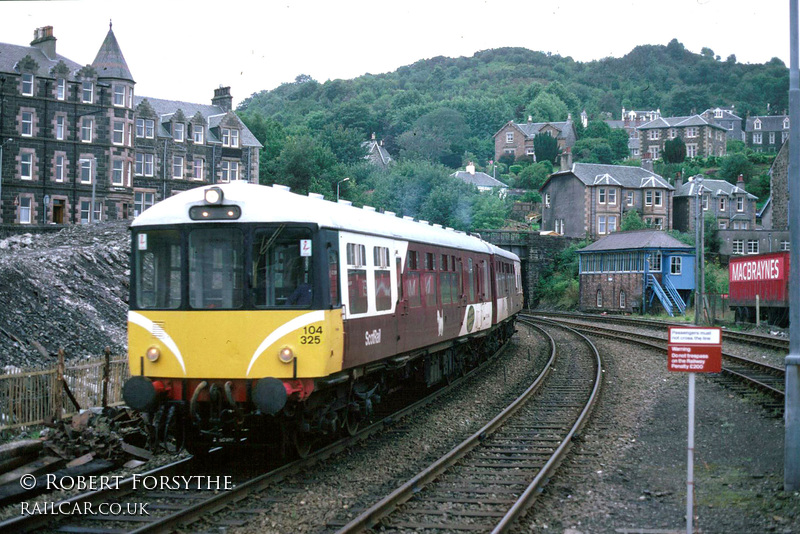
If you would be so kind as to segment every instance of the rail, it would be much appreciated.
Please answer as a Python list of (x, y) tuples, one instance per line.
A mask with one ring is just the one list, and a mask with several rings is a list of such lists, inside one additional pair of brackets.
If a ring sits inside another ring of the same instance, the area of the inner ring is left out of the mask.
[[(526, 511), (569, 448), (574, 435), (584, 424), (598, 396), (602, 376), (600, 356), (593, 344), (584, 336), (567, 327), (551, 323), (580, 337), (590, 348), (594, 368), (592, 378), (581, 376), (577, 381), (568, 366), (556, 365), (556, 342), (550, 334), (539, 328), (549, 339), (551, 347), (550, 359), (533, 384), (501, 413), (466, 440), (338, 530), (338, 534), (362, 532), (395, 513), (425, 516), (437, 513), (424, 507), (429, 502), (453, 499), (438, 492), (471, 493), (470, 489), (453, 488), (456, 482), (474, 487), (485, 497), (480, 502), (502, 509), (457, 512), (454, 508), (446, 510), (448, 519), (463, 515), (477, 521), (466, 524), (392, 523), (389, 528), (420, 530), (475, 530), (505, 532)], [(508, 503), (501, 499), (488, 499), (489, 487), (494, 483), (486, 472), (465, 480), (462, 473), (487, 470), (503, 480), (505, 494), (516, 493), (519, 487), (519, 497)], [(398, 509), (403, 503), (410, 504), (412, 499), (421, 501), (416, 512), (408, 506)], [(475, 498), (457, 498), (464, 503), (476, 503)], [(547, 415), (534, 413), (538, 407), (543, 408)], [(545, 398), (533, 403), (534, 396), (541, 394)], [(587, 395), (579, 401), (569, 395)], [(554, 421), (566, 419), (563, 425)], [(430, 489), (438, 484), (441, 490)], [(559, 443), (554, 451), (552, 443)]]

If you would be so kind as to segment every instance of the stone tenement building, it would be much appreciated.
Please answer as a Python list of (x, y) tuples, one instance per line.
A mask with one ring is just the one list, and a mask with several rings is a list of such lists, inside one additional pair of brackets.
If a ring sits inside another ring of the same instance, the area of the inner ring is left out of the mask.
[(565, 236), (579, 238), (588, 237), (599, 238), (617, 231), (625, 215), (634, 209), (650, 227), (667, 230), (672, 229), (672, 196), (674, 188), (661, 176), (641, 167), (580, 163), (574, 163), (570, 168), (551, 174), (540, 190), (542, 197), (542, 230), (552, 231)]
[(557, 139), (558, 149), (562, 151), (573, 146), (578, 138), (570, 115), (565, 122), (545, 122), (535, 123), (529, 115), (527, 123), (517, 123), (510, 121), (503, 126), (493, 137), (495, 145), (495, 160), (499, 160), (504, 155), (511, 156), (517, 159), (527, 157), (535, 160), (533, 141), (535, 136), (541, 134), (548, 134)]
[(663, 156), (666, 141), (679, 137), (684, 141), (686, 148), (686, 157), (695, 157), (724, 156), (727, 152), (727, 130), (721, 126), (699, 115), (684, 117), (661, 117), (638, 127), (640, 138), (642, 156), (657, 159)]
[(175, 191), (237, 178), (257, 182), (259, 143), (231, 110), (229, 88), (217, 89), (211, 106), (164, 101), (134, 97), (135, 82), (111, 27), (92, 64), (83, 66), (56, 53), (56, 40), (51, 26), (36, 29), (30, 47), (0, 43), (0, 215), (0, 224), (74, 224), (100, 220), (127, 219)]

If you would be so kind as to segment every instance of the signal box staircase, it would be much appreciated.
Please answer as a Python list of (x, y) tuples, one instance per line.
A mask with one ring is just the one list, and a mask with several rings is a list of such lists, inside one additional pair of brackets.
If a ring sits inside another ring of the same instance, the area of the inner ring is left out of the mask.
[(678, 314), (685, 316), (686, 304), (667, 276), (662, 278), (663, 286), (653, 274), (648, 273), (646, 290), (649, 294), (649, 305), (651, 305), (656, 297), (670, 316), (674, 316)]

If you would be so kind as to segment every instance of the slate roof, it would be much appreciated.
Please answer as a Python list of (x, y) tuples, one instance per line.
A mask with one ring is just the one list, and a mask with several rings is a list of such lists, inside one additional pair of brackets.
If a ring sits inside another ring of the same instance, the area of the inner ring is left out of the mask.
[(558, 177), (572, 174), (587, 186), (608, 185), (617, 185), (628, 189), (643, 188), (660, 188), (670, 190), (675, 189), (664, 178), (657, 174), (641, 167), (583, 163), (574, 163), (571, 169), (552, 174), (541, 188), (543, 189), (551, 179)]
[[(217, 127), (226, 114), (222, 107), (214, 105), (192, 103), (188, 102), (147, 97), (134, 95), (134, 108), (138, 107), (140, 103), (146, 99), (160, 118), (159, 131), (159, 137), (171, 137), (170, 133), (163, 127), (163, 122), (168, 122), (178, 109), (182, 110), (188, 121), (199, 112), (207, 121), (209, 130)], [(241, 132), (240, 141), (242, 146), (262, 146), (253, 134), (240, 120)], [(208, 142), (222, 143), (219, 139), (214, 138), (210, 131)]]
[(588, 246), (576, 252), (580, 253), (640, 249), (664, 249), (684, 251), (688, 252), (696, 250), (693, 247), (682, 242), (663, 231), (652, 229), (641, 229), (643, 230), (625, 231), (620, 231), (612, 233), (600, 239)]
[(696, 114), (691, 116), (673, 117), (662, 117), (646, 123), (639, 126), (638, 129), (643, 130), (663, 128), (674, 128), (696, 126), (708, 126), (727, 131), (726, 129), (712, 122), (707, 121), (706, 119), (699, 115)]
[(370, 159), (370, 154), (377, 153), (381, 161), (384, 166), (389, 164), (392, 160), (392, 158), (387, 151), (378, 141), (374, 140), (370, 140), (361, 143), (362, 148), (366, 149), (367, 155), (364, 156), (364, 159)]
[(65, 63), (70, 73), (70, 80), (74, 80), (76, 72), (82, 68), (81, 65), (57, 53), (55, 59), (48, 59), (41, 49), (31, 46), (21, 46), (4, 43), (0, 43), (0, 72), (15, 73), (19, 72), (15, 67), (19, 61), (29, 54), (39, 67), (34, 75), (38, 77), (51, 77), (50, 72), (61, 60)]
[(110, 29), (92, 65), (97, 70), (99, 78), (110, 78), (133, 81), (133, 79), (118, 43), (111, 28)]
[(466, 171), (458, 171), (450, 175), (457, 178), (465, 182), (479, 187), (502, 188), (507, 188), (508, 186), (502, 182), (483, 172), (477, 171), (473, 174)]
[[(757, 200), (757, 197), (749, 193), (744, 189), (724, 180), (704, 179), (702, 186), (706, 190), (710, 191), (711, 195), (715, 197), (724, 196), (732, 197), (738, 194), (746, 194), (748, 199)], [(697, 184), (693, 179), (685, 183), (675, 192), (674, 197), (697, 196)]]
[[(717, 120), (741, 120), (741, 117), (737, 116), (733, 111), (733, 107), (719, 106), (715, 108), (710, 108), (703, 112), (703, 114), (709, 114)], [(722, 111), (722, 117), (718, 118), (714, 116), (714, 112), (718, 110)]]
[[(784, 119), (788, 118), (788, 115), (775, 115), (771, 116), (754, 116), (746, 118), (745, 131), (749, 132), (772, 131), (779, 131), (788, 130), (783, 127)], [(756, 119), (760, 119), (762, 124), (760, 130), (754, 130), (754, 123)]]
[(764, 214), (771, 205), (772, 201), (772, 196), (770, 196), (761, 208), (761, 209), (757, 211), (756, 216), (759, 218), (763, 217)]
[[(536, 135), (545, 127), (549, 125), (553, 127), (559, 131), (557, 139), (564, 139), (567, 146), (572, 146), (577, 139), (573, 122), (570, 120), (562, 122), (530, 122), (520, 123), (510, 122), (517, 128), (528, 138), (532, 138)], [(500, 133), (501, 129), (492, 137), (496, 137)]]

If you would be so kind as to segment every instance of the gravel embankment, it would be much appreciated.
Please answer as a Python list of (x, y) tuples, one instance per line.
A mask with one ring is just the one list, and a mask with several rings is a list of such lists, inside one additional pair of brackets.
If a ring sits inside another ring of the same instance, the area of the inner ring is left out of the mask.
[[(525, 519), (515, 527), (515, 532), (600, 533), (685, 532), (687, 400), (687, 375), (667, 372), (664, 354), (599, 339), (599, 348), (605, 352), (605, 384), (601, 402), (569, 457)], [(282, 502), (249, 503), (247, 507), (265, 507), (267, 511), (234, 532), (324, 532), (328, 521), (349, 519), (360, 509), (407, 480), (427, 464), (495, 414), (511, 395), (497, 393), (504, 380), (501, 365), (495, 371), (392, 432), (386, 433), (368, 445), (337, 458), (298, 479), (286, 492), (268, 491), (268, 497)], [(695, 480), (695, 529), (707, 533), (800, 532), (800, 494), (783, 492), (783, 424), (758, 406), (723, 388), (710, 377), (697, 377)], [(542, 340), (521, 331), (516, 341), (516, 363), (505, 363), (508, 383), (521, 390), (524, 380), (515, 365), (527, 363), (525, 344), (531, 339), (541, 347)]]
[[(251, 497), (242, 508), (267, 508), (268, 512), (262, 514), (243, 527), (228, 532), (293, 533), (335, 531), (325, 527), (329, 521), (349, 521), (360, 511), (412, 477), (484, 425), (528, 387), (549, 356), (549, 345), (521, 327), (507, 353), (488, 370), (410, 420), (404, 420), (393, 429), (383, 433), (371, 442), (337, 457), (289, 482), (286, 486), (265, 492), (266, 501)], [(529, 339), (535, 344), (528, 360)]]

